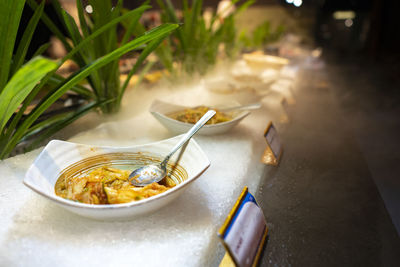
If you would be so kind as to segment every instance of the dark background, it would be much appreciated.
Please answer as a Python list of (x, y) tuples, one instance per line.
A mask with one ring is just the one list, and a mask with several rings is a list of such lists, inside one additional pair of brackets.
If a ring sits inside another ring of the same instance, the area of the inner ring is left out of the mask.
[[(309, 10), (313, 11), (315, 24), (314, 29), (310, 29), (315, 40), (315, 44), (331, 51), (354, 56), (360, 56), (374, 62), (379, 61), (396, 63), (400, 58), (399, 48), (400, 46), (400, 20), (398, 14), (400, 11), (400, 1), (394, 0), (303, 0), (302, 6), (298, 8), (288, 3), (284, 0), (257, 0), (254, 7), (260, 6), (279, 5), (284, 8), (298, 20), (302, 20), (304, 16), (309, 16)], [(349, 28), (344, 25), (343, 21), (335, 21), (332, 16), (332, 13), (339, 10), (353, 10), (356, 14), (353, 26)], [(48, 41), (50, 33), (42, 23), (38, 27), (35, 33), (35, 37), (32, 45), (36, 47)], [(32, 13), (29, 7), (24, 10), (21, 25), (26, 25)], [(140, 5), (143, 1), (125, 1), (124, 4), (126, 8), (134, 8)], [(218, 1), (208, 0), (203, 0), (206, 6), (216, 7)], [(55, 20), (50, 4), (46, 4), (46, 13)], [(181, 0), (172, 0), (176, 8), (181, 6)], [(158, 4), (153, 0), (149, 2), (156, 9)], [(84, 5), (88, 0), (83, 0)], [(33, 47), (30, 51), (34, 51)]]

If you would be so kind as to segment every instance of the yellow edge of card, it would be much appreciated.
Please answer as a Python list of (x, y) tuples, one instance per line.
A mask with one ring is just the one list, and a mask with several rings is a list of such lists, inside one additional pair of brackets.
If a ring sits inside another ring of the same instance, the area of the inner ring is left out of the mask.
[(233, 218), (233, 217), (241, 203), (243, 199), (243, 197), (247, 192), (249, 187), (245, 186), (241, 194), (237, 200), (234, 206), (231, 210), (224, 223), (219, 230), (218, 235), (220, 235), (222, 237), (227, 229), (227, 227), (230, 223)]

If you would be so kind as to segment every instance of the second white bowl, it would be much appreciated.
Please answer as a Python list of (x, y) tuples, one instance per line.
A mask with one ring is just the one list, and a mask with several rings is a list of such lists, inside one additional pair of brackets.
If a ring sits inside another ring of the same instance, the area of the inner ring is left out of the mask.
[[(169, 114), (186, 109), (192, 107), (171, 104), (159, 100), (155, 100), (150, 107), (150, 111), (153, 116), (164, 126), (170, 131), (175, 134), (179, 134), (187, 132), (194, 124), (186, 123), (168, 117), (168, 113)], [(228, 131), (238, 124), (240, 121), (250, 114), (250, 111), (239, 111), (234, 115), (232, 120), (225, 122), (214, 124), (209, 125), (205, 125), (201, 128), (197, 134), (206, 135), (211, 135), (224, 133)]]

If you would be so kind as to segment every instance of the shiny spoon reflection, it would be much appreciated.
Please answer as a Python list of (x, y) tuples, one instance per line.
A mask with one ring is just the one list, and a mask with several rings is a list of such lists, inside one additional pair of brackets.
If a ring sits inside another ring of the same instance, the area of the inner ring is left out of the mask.
[(168, 155), (164, 159), (160, 164), (156, 164), (148, 165), (141, 167), (133, 171), (129, 176), (129, 180), (133, 186), (144, 186), (162, 180), (166, 176), (167, 172), (166, 166), (171, 156), (184, 144), (200, 129), (204, 126), (206, 122), (214, 116), (216, 112), (213, 110), (209, 110), (206, 114), (202, 116), (198, 122), (188, 131), (174, 147)]

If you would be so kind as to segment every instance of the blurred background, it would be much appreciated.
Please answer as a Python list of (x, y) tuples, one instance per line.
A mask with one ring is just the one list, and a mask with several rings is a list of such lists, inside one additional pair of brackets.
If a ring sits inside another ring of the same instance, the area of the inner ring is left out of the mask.
[[(400, 8), (400, 1), (390, 0), (258, 0), (240, 17), (237, 27), (251, 30), (261, 22), (267, 19), (274, 25), (283, 24), (288, 32), (299, 34), (303, 37), (303, 41), (313, 45), (320, 46), (330, 52), (337, 52), (343, 55), (362, 56), (371, 61), (395, 62), (399, 55), (398, 49), (400, 41), (400, 23), (396, 15)], [(49, 37), (50, 33), (43, 24), (41, 30), (35, 33), (35, 39), (37, 43), (42, 43)], [(63, 6), (72, 14), (76, 14), (75, 1), (71, 0), (62, 0)], [(143, 1), (125, 1), (124, 6), (129, 9), (139, 7)], [(204, 0), (204, 6), (217, 9), (218, 1)], [(54, 19), (55, 13), (50, 11), (52, 6), (48, 4), (45, 9), (50, 17)], [(30, 8), (25, 8), (23, 17), (27, 21), (31, 12)], [(178, 8), (182, 7), (181, 1), (173, 0), (173, 5)], [(157, 10), (157, 1), (153, 0), (149, 2), (153, 6), (153, 10)], [(83, 6), (87, 4), (87, 0), (82, 0)]]

